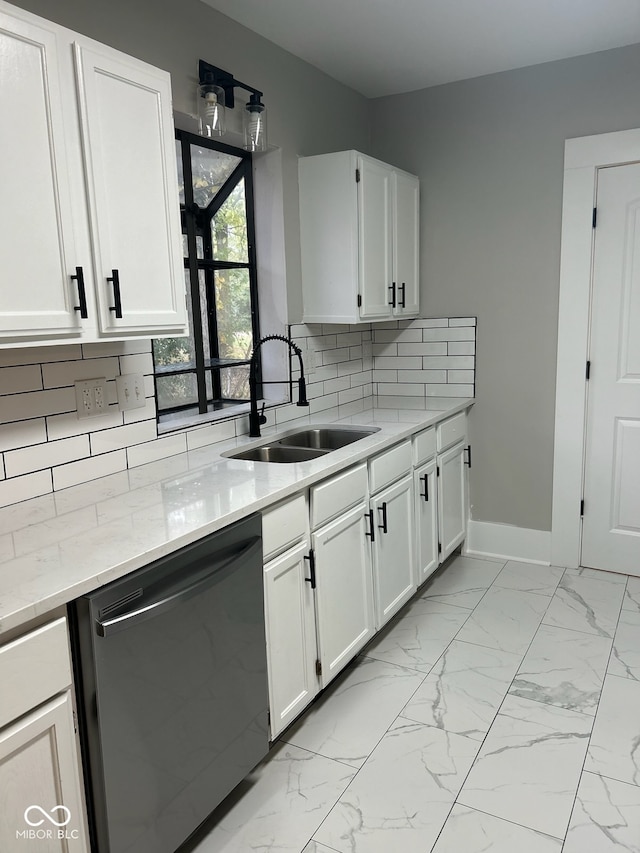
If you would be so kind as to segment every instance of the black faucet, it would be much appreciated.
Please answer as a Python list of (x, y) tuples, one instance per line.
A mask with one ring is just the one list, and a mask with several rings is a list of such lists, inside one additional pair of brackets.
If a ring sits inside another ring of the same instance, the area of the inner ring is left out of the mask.
[[(264, 402), (262, 408), (262, 412), (258, 413), (257, 398), (257, 379), (256, 372), (257, 356), (260, 348), (266, 341), (279, 340), (289, 345), (289, 351), (293, 351), (298, 358), (300, 366), (300, 376), (298, 380), (298, 406), (308, 406), (309, 404), (306, 398), (306, 387), (301, 349), (286, 336), (275, 334), (264, 336), (255, 346), (250, 360), (249, 375), (250, 401), (249, 430), (249, 437), (261, 437), (260, 427), (267, 420), (264, 414)], [(291, 380), (276, 380), (264, 384), (280, 384), (287, 383)]]

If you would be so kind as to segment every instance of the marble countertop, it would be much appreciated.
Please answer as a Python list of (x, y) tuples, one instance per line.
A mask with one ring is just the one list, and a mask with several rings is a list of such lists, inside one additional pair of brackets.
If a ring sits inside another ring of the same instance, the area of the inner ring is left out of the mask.
[[(314, 460), (292, 464), (257, 463), (224, 458), (221, 453), (256, 441), (245, 436), (199, 449), (0, 509), (0, 635), (254, 512), (260, 510), (392, 445), (396, 442), (471, 406), (474, 400), (455, 398), (427, 398), (426, 409), (373, 408), (337, 422), (376, 425), (379, 431), (366, 438)], [(292, 423), (291, 427), (338, 421), (320, 415)], [(262, 430), (264, 438), (286, 430), (287, 426)]]

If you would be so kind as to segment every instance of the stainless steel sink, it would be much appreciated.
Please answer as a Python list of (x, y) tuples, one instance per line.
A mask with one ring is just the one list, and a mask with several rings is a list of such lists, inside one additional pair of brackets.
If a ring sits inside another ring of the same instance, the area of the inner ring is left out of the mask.
[(280, 446), (315, 448), (329, 451), (341, 448), (377, 432), (380, 428), (322, 427), (306, 428), (290, 434), (278, 440)]
[(304, 447), (293, 447), (283, 446), (279, 444), (269, 444), (247, 449), (244, 451), (222, 454), (230, 458), (248, 461), (286, 463), (293, 463), (307, 461), (326, 454), (328, 450), (306, 448)]
[(292, 430), (280, 436), (276, 435), (262, 444), (237, 451), (228, 451), (222, 454), (224, 457), (248, 461), (280, 463), (293, 463), (311, 460), (348, 445), (379, 431), (379, 427), (341, 426), (318, 426)]

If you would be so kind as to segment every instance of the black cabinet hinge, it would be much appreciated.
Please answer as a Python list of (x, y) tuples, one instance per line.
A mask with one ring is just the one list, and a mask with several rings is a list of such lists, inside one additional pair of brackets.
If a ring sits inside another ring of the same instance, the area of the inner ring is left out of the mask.
[(355, 172), (355, 176), (356, 183), (360, 182), (360, 170), (357, 168)]
[(321, 676), (322, 674), (322, 666), (321, 662), (318, 658), (316, 661), (315, 667), (315, 671), (317, 676)]
[(580, 516), (581, 518), (584, 517), (585, 502), (583, 498), (580, 503)]
[(592, 227), (596, 229), (597, 221), (597, 208), (595, 207), (593, 208), (592, 219)]
[(360, 307), (362, 306), (362, 296), (361, 294), (357, 294), (357, 306)]
[(586, 380), (588, 381), (590, 378), (591, 364), (590, 360), (587, 360), (586, 365)]

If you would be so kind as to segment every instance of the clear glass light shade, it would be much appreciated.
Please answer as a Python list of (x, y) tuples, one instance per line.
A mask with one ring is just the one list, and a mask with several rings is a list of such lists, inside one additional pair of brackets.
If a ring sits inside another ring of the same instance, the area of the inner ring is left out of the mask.
[(199, 131), (200, 135), (208, 137), (218, 137), (223, 135), (225, 131), (225, 99), (224, 90), (219, 86), (207, 82), (198, 87), (198, 109)]
[(267, 151), (266, 107), (253, 97), (247, 103), (243, 117), (244, 135), (244, 149), (251, 152)]

